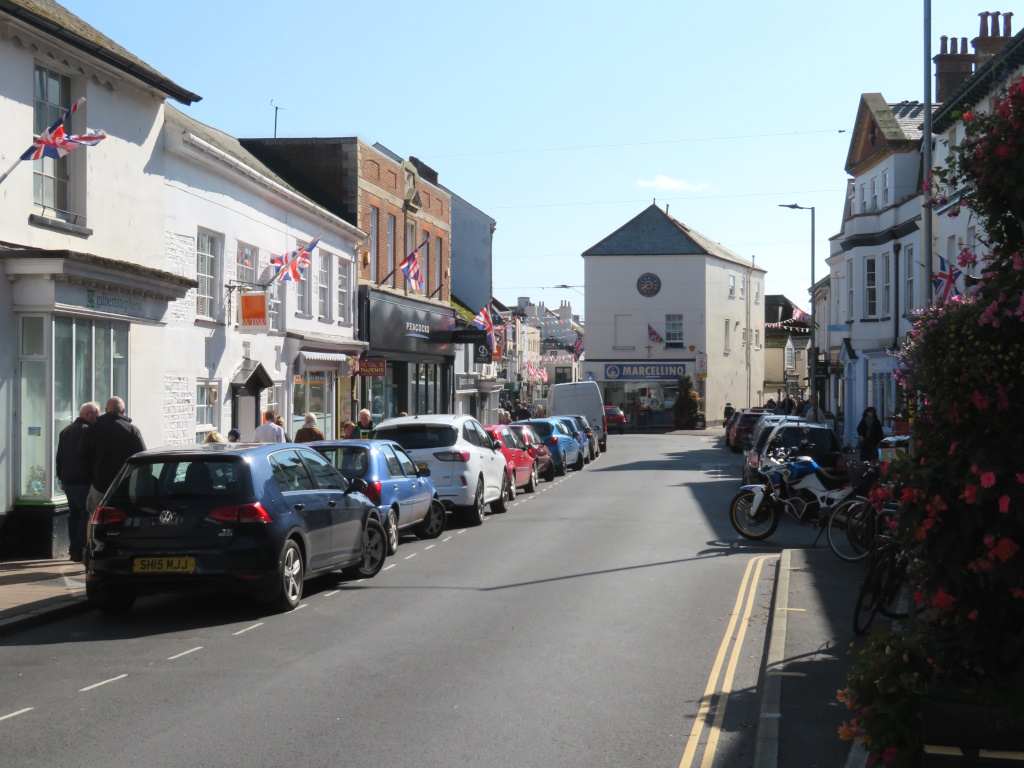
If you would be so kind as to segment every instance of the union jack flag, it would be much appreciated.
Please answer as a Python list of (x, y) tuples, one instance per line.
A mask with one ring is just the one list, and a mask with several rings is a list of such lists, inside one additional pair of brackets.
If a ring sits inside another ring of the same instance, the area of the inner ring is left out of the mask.
[(809, 322), (809, 315), (803, 311), (798, 307), (794, 306), (792, 315), (791, 320), (795, 322)]
[(940, 256), (939, 261), (940, 268), (933, 278), (933, 282), (936, 300), (944, 303), (959, 293), (956, 282), (962, 273), (950, 262), (947, 268), (947, 261)]
[(57, 120), (34, 140), (32, 146), (21, 155), (20, 160), (37, 160), (47, 157), (58, 159), (62, 158), (78, 146), (92, 146), (106, 138), (106, 134), (101, 131), (96, 133), (89, 133), (82, 135), (67, 135), (65, 131), (64, 122), (67, 118), (74, 114), (85, 101), (83, 96)]
[(577, 339), (572, 351), (573, 355), (578, 361), (582, 355), (584, 351), (584, 345), (583, 336), (578, 334)]
[(418, 257), (419, 250), (429, 241), (429, 237), (414, 250), (413, 250), (399, 266), (407, 280), (414, 289), (423, 292), (423, 280)]
[(271, 264), (274, 269), (276, 279), (283, 282), (292, 281), (297, 282), (301, 280), (302, 272), (311, 265), (310, 255), (322, 236), (322, 234), (315, 238), (302, 248), (291, 252), (285, 256), (275, 257), (271, 260)]
[(487, 338), (489, 346), (492, 350), (495, 348), (495, 331), (491, 313), (490, 303), (488, 302), (473, 319), (473, 321), (477, 328), (487, 331)]
[(649, 324), (648, 327), (648, 332), (649, 340), (653, 343), (662, 343), (663, 340), (659, 333)]
[(548, 383), (549, 377), (548, 373), (546, 368), (541, 370), (541, 378), (544, 383)]

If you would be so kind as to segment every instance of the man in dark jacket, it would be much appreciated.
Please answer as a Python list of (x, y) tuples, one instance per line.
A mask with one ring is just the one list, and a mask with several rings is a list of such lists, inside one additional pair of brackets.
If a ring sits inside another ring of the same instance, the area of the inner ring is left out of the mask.
[(84, 463), (82, 457), (82, 447), (85, 436), (91, 425), (95, 424), (100, 414), (99, 404), (89, 401), (81, 406), (78, 418), (64, 429), (59, 435), (55, 466), (56, 475), (68, 499), (69, 511), (68, 518), (69, 548), (70, 560), (81, 563), (85, 539), (87, 517), (86, 502), (90, 487), (91, 471)]
[(128, 457), (146, 449), (140, 430), (125, 415), (125, 404), (121, 398), (114, 396), (107, 401), (106, 411), (87, 432), (83, 445), (83, 460), (91, 472), (91, 484), (87, 504), (87, 512), (91, 515), (123, 464)]

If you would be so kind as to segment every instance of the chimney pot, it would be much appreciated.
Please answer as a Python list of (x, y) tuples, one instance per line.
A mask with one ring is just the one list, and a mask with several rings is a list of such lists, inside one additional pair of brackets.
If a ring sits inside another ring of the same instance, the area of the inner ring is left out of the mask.
[(955, 56), (959, 54), (958, 47), (957, 38), (953, 37), (950, 42), (950, 54)]
[(980, 18), (980, 22), (979, 37), (986, 37), (988, 34), (988, 24), (987, 24), (990, 13), (988, 11), (979, 13)]
[(940, 55), (947, 55), (948, 51), (947, 46), (948, 37), (944, 35), (942, 37), (941, 35)]
[(990, 18), (991, 22), (991, 37), (999, 37), (999, 21), (1001, 15), (999, 11), (991, 12)]
[(1003, 13), (1003, 35), (1006, 37), (1011, 37), (1011, 19), (1014, 13), (1010, 12)]

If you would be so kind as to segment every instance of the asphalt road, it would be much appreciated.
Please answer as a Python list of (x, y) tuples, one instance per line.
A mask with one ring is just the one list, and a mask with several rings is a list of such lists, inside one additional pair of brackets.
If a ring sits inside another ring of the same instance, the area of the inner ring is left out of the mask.
[(656, 435), (611, 436), (608, 451), (583, 470), (519, 496), (507, 514), (491, 515), (480, 529), (452, 528), (434, 543), (407, 538), (375, 579), (359, 582), (328, 578), (308, 582), (301, 608), (290, 614), (266, 614), (258, 604), (233, 598), (165, 596), (140, 599), (128, 617), (111, 618), (92, 612), (0, 639), (0, 762), (7, 768), (27, 766), (189, 766), (537, 766), (750, 766), (760, 702), (757, 690), (773, 583), (781, 546), (805, 546), (814, 534), (785, 522), (767, 545), (744, 544), (728, 525), (727, 505), (738, 486), (739, 460), (708, 437)]

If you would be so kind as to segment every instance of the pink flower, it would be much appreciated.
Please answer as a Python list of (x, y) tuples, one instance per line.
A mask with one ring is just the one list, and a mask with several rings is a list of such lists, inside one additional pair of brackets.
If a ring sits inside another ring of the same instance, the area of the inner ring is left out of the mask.
[(964, 247), (958, 257), (958, 265), (961, 267), (972, 267), (978, 264), (977, 256), (972, 253), (969, 248)]
[(991, 549), (988, 555), (990, 559), (998, 559), (1002, 562), (1006, 562), (1013, 558), (1019, 549), (1019, 546), (1009, 538), (1002, 538), (995, 547)]
[(891, 762), (896, 760), (898, 756), (898, 751), (896, 747), (887, 747), (882, 754), (882, 758), (883, 762)]
[(999, 502), (999, 509), (1000, 513), (1006, 514), (1009, 510), (1010, 500), (1009, 496), (1004, 494), (1000, 497)]
[(978, 390), (975, 390), (971, 397), (971, 401), (975, 406), (981, 410), (986, 410), (989, 406), (989, 398), (985, 395), (981, 394)]
[(1016, 478), (1019, 484), (1024, 484), (1024, 473), (1016, 473)]
[(952, 456), (956, 450), (958, 446), (958, 441), (954, 441), (951, 445), (949, 451), (947, 455)]
[(982, 487), (986, 488), (990, 488), (996, 484), (996, 477), (994, 472), (989, 471), (981, 475), (981, 483)]
[(964, 499), (969, 504), (976, 504), (979, 486), (972, 484), (967, 484), (960, 498)]
[(969, 110), (963, 113), (962, 118), (965, 123), (969, 122), (975, 118), (975, 113)]

